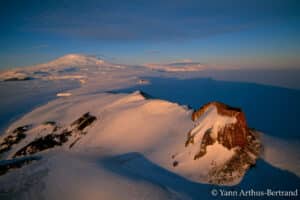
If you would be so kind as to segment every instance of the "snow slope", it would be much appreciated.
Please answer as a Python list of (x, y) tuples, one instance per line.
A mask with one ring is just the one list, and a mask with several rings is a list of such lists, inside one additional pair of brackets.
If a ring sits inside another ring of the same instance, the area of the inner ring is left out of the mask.
[[(206, 129), (212, 128), (212, 137), (221, 128), (236, 121), (236, 118), (219, 115), (215, 107), (210, 107), (196, 123), (191, 120), (192, 110), (186, 106), (164, 100), (147, 98), (151, 96), (138, 91), (128, 94), (110, 92), (111, 90), (137, 84), (140, 77), (145, 73), (144, 69), (127, 67), (126, 68), (109, 66), (90, 58), (69, 55), (60, 59), (38, 67), (34, 67), (24, 71), (33, 75), (39, 80), (50, 80), (63, 78), (84, 80), (80, 88), (60, 93), (58, 98), (46, 104), (35, 109), (10, 125), (6, 132), (0, 139), (1, 149), (0, 173), (7, 160), (35, 156), (42, 158), (28, 163), (18, 163), (13, 167), (0, 176), (0, 199), (87, 199), (166, 199), (208, 199), (213, 198), (210, 193), (211, 188), (216, 186), (209, 185), (210, 171), (222, 166), (236, 154), (235, 149), (229, 149), (217, 142), (207, 147), (207, 153), (200, 159), (192, 159), (198, 150)], [(299, 175), (299, 168), (288, 159), (284, 160), (291, 165), (279, 164), (284, 155), (272, 154), (267, 147), (263, 158), (275, 166), (285, 169)], [(185, 145), (190, 129), (195, 135), (195, 144), (187, 147)], [(228, 181), (224, 185), (236, 185), (241, 181), (248, 168), (244, 168), (242, 176)], [(178, 163), (174, 167), (174, 157)]]
[[(74, 128), (73, 122), (85, 112), (89, 112), (98, 119), (83, 130), (84, 134), (75, 131), (66, 143), (34, 154), (42, 157), (41, 161), (36, 161), (20, 169), (13, 170), (0, 177), (0, 191), (14, 191), (12, 195), (20, 195), (21, 199), (39, 199), (42, 195), (43, 199), (82, 199), (88, 195), (92, 199), (96, 199), (100, 196), (106, 199), (132, 199), (136, 198), (155, 199), (191, 199), (200, 194), (209, 196), (209, 189), (205, 186), (190, 190), (186, 188), (177, 191), (180, 184), (208, 183), (207, 176), (211, 168), (215, 166), (220, 166), (233, 156), (234, 152), (217, 143), (208, 147), (206, 155), (197, 161), (193, 160), (193, 152), (197, 147), (185, 148), (186, 133), (194, 125), (190, 118), (192, 110), (174, 103), (155, 99), (148, 99), (138, 91), (131, 94), (120, 94), (104, 93), (56, 99), (26, 115), (20, 120), (12, 124), (8, 130), (7, 135), (17, 128), (25, 124), (33, 125), (26, 133), (27, 137), (3, 155), (4, 159), (12, 159), (17, 151), (31, 142), (52, 132), (54, 127), (52, 122), (56, 122), (58, 132), (66, 128), (69, 130)], [(207, 124), (220, 126), (224, 123), (229, 123), (235, 120), (218, 115), (213, 107), (199, 120)], [(177, 168), (173, 166), (173, 154), (178, 158), (179, 164)], [(230, 184), (236, 184), (242, 179), (236, 179)], [(17, 185), (9, 180), (21, 180)], [(114, 188), (120, 188), (118, 193), (114, 192)], [(179, 179), (178, 185), (172, 182)], [(29, 190), (26, 185), (33, 185)]]
[(265, 145), (264, 146), (264, 150), (262, 156), (263, 159), (268, 162), (277, 167), (294, 173), (298, 176), (300, 176), (300, 152), (299, 145), (300, 145), (299, 141), (295, 140), (296, 141), (285, 140), (274, 137), (261, 133), (262, 137), (262, 140)]
[[(209, 171), (210, 163), (214, 162), (218, 165), (222, 164), (234, 154), (230, 151), (218, 144), (209, 147), (208, 154), (196, 162), (192, 159), (190, 159), (177, 169), (173, 165), (172, 155), (178, 154), (186, 152), (185, 142), (187, 130), (193, 125), (190, 116), (192, 111), (178, 104), (160, 100), (145, 98), (142, 93), (138, 92), (130, 94), (110, 94), (105, 93), (94, 95), (79, 96), (67, 99), (57, 99), (41, 107), (26, 115), (20, 120), (11, 125), (7, 133), (8, 135), (17, 128), (25, 124), (31, 124), (32, 128), (25, 133), (27, 137), (11, 147), (9, 151), (4, 153), (3, 158), (7, 159), (11, 159), (18, 155), (24, 155), (17, 153), (24, 147), (39, 138), (47, 136), (54, 128), (60, 130), (67, 128), (68, 130), (72, 129), (72, 122), (85, 112), (89, 112), (98, 119), (88, 127), (83, 135), (76, 132), (69, 139), (65, 144), (56, 146), (36, 154), (43, 156), (43, 160), (67, 165), (74, 162), (75, 169), (81, 165), (86, 165), (86, 161), (80, 161), (77, 165), (77, 159), (82, 160), (81, 155), (83, 153), (85, 158), (92, 156), (93, 162), (99, 161), (100, 166), (91, 166), (86, 169), (82, 168), (85, 171), (103, 170), (101, 165), (106, 165), (106, 157), (118, 157), (120, 164), (130, 162), (136, 158), (118, 156), (134, 152), (138, 152), (138, 157), (142, 155), (146, 159), (164, 169), (184, 177), (188, 180), (199, 182), (207, 182), (207, 174)], [(115, 178), (111, 178), (108, 172), (98, 172), (93, 175), (92, 180), (99, 175), (99, 179), (108, 176), (108, 182), (106, 186), (114, 185)], [(146, 189), (141, 188), (136, 196), (145, 195), (147, 194), (140, 194), (140, 190), (145, 192), (151, 194), (152, 187), (145, 186)], [(165, 199), (166, 195), (171, 198), (174, 194), (168, 191), (158, 198)], [(209, 121), (218, 120), (216, 114), (212, 112)], [(64, 172), (57, 172), (48, 166), (44, 166), (52, 174)], [(69, 168), (66, 176), (62, 182), (68, 181), (71, 172)], [(66, 161), (64, 154), (68, 156), (74, 157), (75, 160)], [(47, 186), (52, 183), (47, 180), (44, 184), (46, 184), (48, 189), (54, 186)], [(48, 124), (47, 121), (56, 122), (57, 127), (53, 127), (53, 123)], [(91, 176), (84, 174), (80, 173), (80, 176)], [(33, 150), (27, 148), (26, 153)], [(142, 168), (144, 163), (138, 163)], [(67, 194), (73, 194), (70, 190)], [(91, 189), (96, 186), (92, 184)], [(75, 141), (75, 146), (71, 146)], [(112, 163), (116, 162), (114, 158)], [(55, 162), (51, 160), (55, 158)], [(121, 179), (121, 181), (129, 181)], [(114, 195), (110, 193), (106, 195)]]
[[(126, 67), (106, 62), (93, 56), (89, 56), (80, 54), (68, 54), (58, 58), (50, 62), (22, 68), (18, 68), (11, 70), (7, 70), (0, 73), (0, 80), (8, 81), (9, 80), (19, 80), (40, 79), (44, 80), (69, 79), (81, 80), (81, 83), (87, 79), (87, 74), (91, 75), (96, 74), (100, 72), (105, 74), (112, 71), (116, 70), (120, 70)], [(88, 72), (92, 70), (92, 73)]]
[(67, 54), (67, 55), (60, 57), (54, 60), (44, 64), (37, 65), (37, 66), (42, 67), (66, 67), (79, 66), (98, 65), (102, 65), (105, 63), (104, 61), (93, 56), (89, 56), (78, 54)]

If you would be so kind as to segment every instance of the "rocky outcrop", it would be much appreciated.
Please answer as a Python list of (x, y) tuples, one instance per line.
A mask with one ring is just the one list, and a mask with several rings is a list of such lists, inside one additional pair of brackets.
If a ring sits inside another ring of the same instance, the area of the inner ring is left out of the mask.
[[(232, 107), (219, 102), (212, 102), (207, 104), (206, 104), (199, 109), (193, 112), (191, 118), (194, 122), (194, 127), (187, 133), (187, 137), (185, 144), (186, 152), (179, 155), (181, 156), (173, 156), (173, 167), (180, 167), (181, 162), (190, 162), (190, 160), (207, 160), (206, 154), (208, 154), (209, 146), (212, 146), (209, 158), (211, 163), (207, 175), (207, 180), (209, 183), (221, 185), (226, 185), (241, 179), (248, 169), (255, 164), (256, 160), (260, 153), (262, 147), (259, 139), (259, 135), (253, 130), (248, 128), (245, 115), (241, 109)], [(217, 157), (224, 154), (227, 157), (216, 162), (213, 155)]]
[(10, 150), (13, 145), (17, 144), (26, 137), (26, 132), (33, 126), (29, 125), (26, 125), (18, 127), (17, 128), (13, 130), (11, 134), (3, 138), (3, 139), (0, 144), (0, 154), (1, 154), (9, 150)]
[[(206, 104), (192, 114), (192, 121), (196, 121), (206, 112), (209, 107), (214, 106), (215, 106), (216, 109), (218, 114), (224, 116), (237, 118), (235, 123), (227, 124), (218, 131), (217, 136), (217, 141), (221, 144), (229, 149), (236, 147), (243, 147), (247, 145), (247, 137), (251, 135), (250, 134), (249, 129), (248, 129), (245, 116), (241, 109), (232, 107), (222, 103), (218, 102), (213, 102)], [(209, 140), (207, 144), (208, 139), (204, 139), (206, 140), (202, 140), (202, 142), (204, 146), (212, 144), (213, 143)], [(187, 144), (192, 140), (191, 135), (189, 135), (187, 142)], [(209, 137), (210, 136), (205, 136), (205, 138)]]
[(203, 136), (199, 152), (194, 156), (194, 160), (195, 160), (205, 155), (207, 151), (206, 148), (208, 145), (212, 145), (217, 141), (215, 140), (210, 136), (211, 132), (211, 129), (208, 129), (204, 134), (204, 136)]
[[(4, 158), (8, 160), (0, 160), (0, 176), (5, 174), (11, 170), (19, 168), (36, 160), (40, 160), (41, 158), (34, 155), (40, 152), (67, 144), (71, 149), (79, 139), (80, 140), (81, 136), (85, 135), (88, 127), (97, 119), (96, 117), (87, 112), (73, 122), (67, 127), (61, 127), (54, 121), (47, 121), (39, 125), (26, 125), (18, 127), (5, 137), (0, 140), (0, 155), (5, 152), (9, 152)], [(34, 138), (30, 141), (22, 140), (31, 134), (35, 134), (39, 137)], [(14, 150), (12, 147), (15, 145)]]
[(60, 146), (67, 142), (68, 141), (68, 137), (71, 136), (71, 131), (65, 130), (61, 132), (63, 133), (56, 134), (52, 133), (47, 135), (43, 137), (38, 138), (28, 144), (19, 150), (14, 154), (13, 158), (27, 155), (31, 155), (44, 150), (52, 148), (56, 146)]
[(83, 129), (84, 129), (96, 120), (96, 117), (89, 114), (91, 113), (88, 112), (86, 113), (82, 116), (76, 120), (70, 125), (73, 126), (76, 130), (83, 131)]
[(48, 125), (53, 126), (53, 128), (50, 133), (46, 134), (45, 136), (39, 137), (37, 138), (20, 149), (13, 155), (13, 159), (14, 158), (22, 156), (37, 154), (36, 153), (59, 146), (61, 146), (66, 143), (72, 138), (71, 145), (70, 143), (69, 148), (72, 148), (75, 144), (81, 137), (81, 135), (87, 134), (84, 131), (84, 129), (93, 123), (97, 118), (89, 113), (90, 112), (87, 112), (73, 122), (71, 123), (70, 127), (62, 129), (59, 128), (56, 124), (56, 122), (50, 121), (43, 123), (44, 125)]
[(226, 184), (229, 182), (234, 182), (234, 180), (239, 179), (241, 178), (250, 167), (255, 165), (257, 157), (259, 156), (261, 149), (261, 143), (259, 139), (259, 136), (255, 132), (249, 131), (249, 134), (251, 134), (251, 136), (247, 137), (247, 143), (248, 144), (243, 147), (239, 147), (235, 148), (235, 152), (231, 159), (230, 159), (222, 165), (221, 166), (212, 168), (209, 173), (209, 182), (213, 184), (217, 184), (219, 185)]

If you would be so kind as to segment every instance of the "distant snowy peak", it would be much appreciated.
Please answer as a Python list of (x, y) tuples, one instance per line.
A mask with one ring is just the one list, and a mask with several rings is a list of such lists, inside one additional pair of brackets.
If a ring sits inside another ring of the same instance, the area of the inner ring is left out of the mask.
[(107, 62), (98, 58), (94, 56), (91, 56), (79, 54), (68, 54), (52, 61), (45, 63), (35, 65), (21, 68), (18, 68), (1, 72), (0, 73), (0, 81), (23, 81), (35, 79), (51, 80), (64, 79), (78, 79), (81, 83), (86, 82), (86, 77), (93, 75), (99, 72), (104, 73), (110, 72), (116, 70), (121, 70), (126, 67)]
[(244, 114), (241, 109), (232, 107), (219, 102), (211, 102), (201, 107), (200, 109), (193, 112), (191, 117), (194, 122), (194, 126), (187, 134), (187, 138), (185, 142), (186, 149), (182, 152), (174, 155), (173, 158), (174, 159), (173, 166), (180, 168), (184, 171), (187, 169), (186, 165), (192, 164), (202, 166), (208, 171), (205, 178), (207, 182), (220, 185), (229, 185), (238, 183), (246, 172), (250, 166), (254, 165), (256, 160), (260, 153), (261, 149), (261, 143), (259, 139), (258, 134), (254, 131), (248, 128)]
[(67, 54), (67, 55), (60, 57), (54, 60), (47, 63), (41, 64), (37, 66), (44, 67), (42, 66), (49, 67), (71, 67), (90, 66), (96, 66), (105, 64), (109, 64), (104, 61), (93, 56), (89, 56), (80, 54)]

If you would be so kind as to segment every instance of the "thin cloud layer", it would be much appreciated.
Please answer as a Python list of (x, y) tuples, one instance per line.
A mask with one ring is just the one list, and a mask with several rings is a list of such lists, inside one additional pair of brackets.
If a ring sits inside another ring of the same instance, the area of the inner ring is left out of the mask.
[(61, 35), (71, 37), (90, 38), (102, 40), (158, 40), (181, 39), (196, 38), (207, 37), (250, 28), (263, 22), (291, 18), (299, 17), (297, 1), (270, 0), (262, 1), (255, 0), (249, 1), (240, 1), (236, 0), (222, 1), (213, 0), (209, 1), (189, 0), (185, 1), (173, 0), (160, 1), (156, 0), (152, 1), (119, 1), (115, 0), (109, 1), (57, 1), (35, 1), (31, 0), (17, 4), (13, 1), (8, 3), (3, 3), (3, 19), (7, 19), (2, 24), (11, 28), (15, 28), (8, 22), (13, 20), (20, 22), (21, 17), (20, 31), (39, 32)]
[(198, 62), (194, 62), (191, 60), (184, 60), (182, 61), (177, 61), (169, 63), (164, 64), (154, 63), (150, 63), (144, 64), (144, 67), (151, 68), (149, 69), (157, 71), (176, 72), (193, 72), (200, 71), (208, 69), (208, 66)]

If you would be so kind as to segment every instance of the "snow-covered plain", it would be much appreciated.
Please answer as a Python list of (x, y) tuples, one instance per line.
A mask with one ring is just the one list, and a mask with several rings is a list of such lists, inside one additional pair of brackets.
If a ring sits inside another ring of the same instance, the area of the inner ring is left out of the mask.
[[(76, 131), (64, 145), (55, 147), (38, 153), (42, 158), (18, 169), (12, 170), (0, 177), (0, 199), (201, 199), (217, 199), (211, 195), (211, 189), (221, 187), (208, 184), (207, 175), (211, 167), (224, 164), (235, 153), (216, 143), (209, 147), (206, 156), (196, 161), (191, 158), (196, 147), (189, 149), (185, 147), (188, 131), (194, 126), (191, 116), (192, 111), (188, 106), (160, 99), (151, 98), (152, 93), (146, 94), (137, 90), (129, 93), (115, 92), (138, 85), (141, 80), (146, 80), (149, 85), (153, 84), (145, 76), (166, 75), (148, 68), (122, 65), (115, 65), (93, 57), (71, 54), (51, 62), (27, 68), (17, 69), (13, 72), (5, 72), (0, 76), (2, 80), (6, 80), (6, 73), (10, 78), (27, 76), (39, 82), (63, 80), (77, 82), (81, 86), (71, 90), (58, 92), (55, 99), (31, 111), (10, 125), (2, 136), (2, 139), (19, 126), (32, 125), (31, 129), (27, 132), (27, 136), (7, 152), (2, 155), (1, 159), (12, 159), (18, 150), (37, 138), (45, 136), (52, 130), (51, 122), (55, 122), (59, 130), (73, 128), (72, 122), (87, 112), (96, 117), (96, 121), (84, 129), (84, 134)], [(278, 177), (289, 177), (285, 183), (290, 182), (288, 189), (294, 190), (300, 187), (299, 173), (299, 146), (281, 139), (277, 139), (262, 133), (264, 149), (262, 156), (263, 164), (259, 161), (256, 167), (250, 170), (250, 174), (243, 179), (235, 180), (231, 185), (252, 188), (260, 186), (262, 182), (268, 187), (281, 185), (270, 180), (258, 181), (261, 178), (257, 176), (268, 170), (277, 170)], [(202, 127), (221, 126), (227, 123), (231, 123), (236, 119), (219, 116), (212, 107), (201, 121)], [(173, 155), (180, 158), (178, 167), (173, 167)], [(30, 82), (34, 80), (18, 80)], [(265, 173), (266, 177), (273, 175)], [(181, 74), (186, 70), (179, 70)]]

